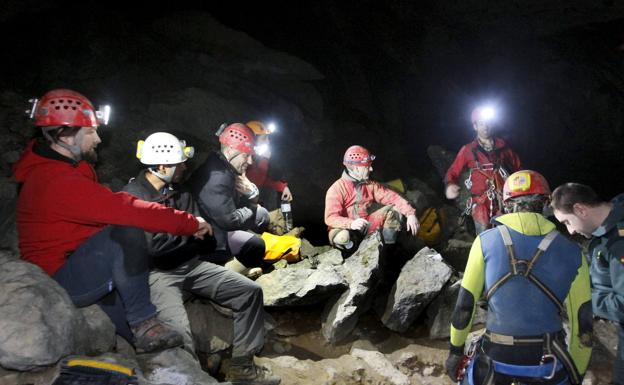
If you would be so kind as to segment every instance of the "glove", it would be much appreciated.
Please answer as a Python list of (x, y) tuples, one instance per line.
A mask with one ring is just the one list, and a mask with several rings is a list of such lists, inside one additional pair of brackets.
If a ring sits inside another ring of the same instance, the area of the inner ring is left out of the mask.
[(453, 352), (450, 352), (448, 357), (445, 363), (445, 367), (447, 374), (451, 379), (451, 380), (455, 382), (459, 381), (457, 376), (460, 364), (462, 363), (463, 354), (457, 354)]

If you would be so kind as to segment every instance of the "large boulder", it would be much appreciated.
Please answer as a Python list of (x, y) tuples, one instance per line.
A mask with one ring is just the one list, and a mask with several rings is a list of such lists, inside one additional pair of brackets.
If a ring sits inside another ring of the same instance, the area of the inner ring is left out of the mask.
[(407, 330), (412, 323), (443, 288), (451, 276), (452, 270), (435, 250), (425, 247), (420, 251), (409, 261), (404, 266), (399, 277), (393, 287), (386, 303), (385, 310), (381, 318), (384, 325), (394, 331), (403, 332)]
[(0, 301), (0, 366), (5, 368), (26, 371), (53, 365), (63, 357), (73, 353), (84, 353), (97, 354), (111, 349), (114, 345), (115, 338), (112, 324), (101, 310), (94, 306), (84, 309), (77, 309), (72, 303), (65, 290), (35, 265), (22, 261), (4, 253), (0, 258)]
[(343, 294), (326, 304), (322, 317), (322, 334), (327, 341), (334, 343), (343, 339), (353, 330), (360, 316), (370, 308), (373, 296), (372, 292), (378, 282), (379, 260), (382, 243), (379, 233), (375, 232), (363, 241), (356, 252), (346, 260), (342, 267), (342, 272), (348, 283), (349, 287)]
[(331, 296), (347, 287), (347, 283), (344, 277), (338, 272), (337, 268), (327, 264), (322, 264), (316, 269), (301, 267), (303, 268), (293, 268), (277, 269), (268, 274), (263, 275), (255, 281), (263, 288), (265, 306), (279, 306), (308, 305), (322, 302)]

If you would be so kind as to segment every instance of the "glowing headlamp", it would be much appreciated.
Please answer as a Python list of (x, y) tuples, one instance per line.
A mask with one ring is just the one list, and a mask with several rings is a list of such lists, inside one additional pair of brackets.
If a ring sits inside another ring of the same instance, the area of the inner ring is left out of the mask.
[(268, 143), (262, 143), (264, 144), (260, 144), (254, 147), (254, 150), (257, 155), (263, 156), (269, 153), (270, 148)]
[(277, 129), (277, 127), (275, 123), (272, 122), (267, 125), (267, 129), (269, 132), (270, 133), (274, 133)]
[(490, 123), (497, 119), (497, 111), (493, 106), (489, 105), (484, 105), (486, 106), (481, 106), (476, 109), (473, 114), (473, 122), (477, 122)]
[(96, 117), (98, 121), (98, 123), (102, 124), (107, 125), (110, 117), (111, 112), (111, 108), (110, 105), (103, 105), (105, 106), (100, 106), (98, 110), (96, 112)]

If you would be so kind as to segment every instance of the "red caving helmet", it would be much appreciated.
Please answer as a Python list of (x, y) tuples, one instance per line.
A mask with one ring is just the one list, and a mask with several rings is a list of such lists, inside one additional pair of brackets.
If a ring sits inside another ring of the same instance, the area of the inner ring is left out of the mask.
[(375, 155), (371, 155), (369, 151), (365, 148), (361, 146), (357, 145), (353, 145), (347, 149), (344, 155), (343, 160), (343, 164), (346, 166), (371, 166), (374, 159), (375, 159)]
[(250, 128), (241, 123), (233, 123), (224, 128), (219, 137), (219, 142), (224, 145), (231, 147), (242, 153), (251, 154), (254, 152), (254, 134)]
[(86, 97), (79, 93), (68, 89), (56, 89), (46, 93), (37, 104), (34, 115), (35, 121), (35, 125), (41, 127), (59, 126), (82, 127), (98, 127), (98, 122), (95, 109), (92, 104)]

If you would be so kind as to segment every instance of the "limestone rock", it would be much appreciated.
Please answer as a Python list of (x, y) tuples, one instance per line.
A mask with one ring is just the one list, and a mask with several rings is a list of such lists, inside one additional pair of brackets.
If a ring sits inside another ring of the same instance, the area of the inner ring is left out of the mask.
[(160, 353), (138, 355), (137, 358), (143, 372), (145, 379), (152, 383), (159, 384), (192, 385), (216, 384), (218, 381), (202, 370), (197, 360), (188, 352), (182, 348), (166, 349)]
[(440, 291), (449, 279), (452, 273), (452, 269), (444, 263), (441, 256), (434, 250), (425, 247), (414, 256), (403, 268), (400, 275), (392, 289), (387, 301), (384, 314), (381, 319), (385, 326), (392, 330), (402, 332), (406, 330)]
[[(427, 323), (429, 330), (429, 338), (434, 339), (446, 339), (450, 337), (450, 328), (452, 313), (456, 304), (461, 281), (457, 281), (451, 285), (447, 286), (431, 304), (427, 309), (427, 313), (428, 319)], [(474, 325), (484, 323), (488, 312), (477, 305), (475, 316), (473, 322)]]
[(271, 273), (260, 276), (256, 281), (263, 289), (265, 306), (307, 305), (321, 302), (337, 292), (344, 289), (347, 285), (344, 277), (339, 273), (335, 267), (323, 265), (317, 269), (305, 268), (290, 268), (274, 270)]
[(212, 353), (224, 350), (231, 346), (233, 338), (233, 318), (230, 310), (219, 306), (207, 300), (198, 299), (187, 302), (185, 306), (191, 327), (196, 350), (201, 352)]
[(376, 232), (365, 239), (354, 254), (346, 260), (342, 267), (342, 271), (350, 287), (336, 299), (328, 302), (325, 307), (322, 317), (322, 334), (327, 341), (334, 343), (343, 339), (351, 332), (359, 319), (359, 315), (365, 312), (370, 308), (372, 300), (372, 289), (376, 286), (379, 269), (379, 257), (382, 246), (380, 235)]

